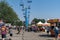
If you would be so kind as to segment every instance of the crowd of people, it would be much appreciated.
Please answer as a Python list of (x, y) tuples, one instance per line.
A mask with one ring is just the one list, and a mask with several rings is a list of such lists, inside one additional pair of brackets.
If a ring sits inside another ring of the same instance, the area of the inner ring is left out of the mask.
[[(8, 33), (10, 37), (9, 40), (11, 40), (12, 35), (13, 37), (12, 27), (10, 26), (11, 27), (6, 26), (4, 22), (2, 22), (4, 21), (0, 19), (0, 33), (2, 40), (5, 40), (6, 38), (7, 33)], [(55, 35), (55, 39), (57, 40), (57, 38), (60, 33), (60, 28), (58, 26), (57, 28), (55, 24), (54, 26), (48, 27), (46, 28), (42, 27), (43, 29), (47, 29), (47, 33), (55, 31), (54, 32), (54, 33), (51, 34)], [(36, 32), (40, 30), (41, 31), (37, 26), (30, 26), (32, 27), (28, 27), (28, 31), (31, 31)], [(25, 29), (23, 27), (17, 26), (14, 28), (17, 29), (18, 33), (17, 31), (17, 34), (20, 34), (21, 29)]]
[[(41, 30), (48, 30), (46, 31), (47, 35), (50, 35), (51, 37), (55, 37), (55, 40), (57, 40), (58, 36), (60, 35), (60, 27), (57, 26), (56, 25), (50, 26), (49, 27), (47, 26), (47, 27), (44, 27), (42, 26), (40, 29), (37, 26), (33, 26), (28, 28), (28, 31), (34, 31), (34, 32), (40, 31), (41, 32)], [(49, 33), (50, 33), (50, 34)]]
[(9, 39), (11, 40), (11, 38), (13, 34), (12, 33), (12, 29), (11, 31), (12, 27), (7, 27), (3, 21), (4, 20), (0, 19), (0, 33), (2, 40), (5, 40), (6, 38), (6, 34), (9, 33), (10, 34), (10, 38)]
[[(9, 40), (12, 40), (13, 33), (13, 29), (12, 26), (8, 26), (4, 25), (7, 23), (4, 23), (2, 19), (0, 19), (0, 33), (2, 40), (5, 40), (7, 36), (6, 36), (8, 33), (10, 37)], [(18, 32), (17, 34), (19, 34), (21, 29), (19, 26), (16, 26), (16, 28)]]

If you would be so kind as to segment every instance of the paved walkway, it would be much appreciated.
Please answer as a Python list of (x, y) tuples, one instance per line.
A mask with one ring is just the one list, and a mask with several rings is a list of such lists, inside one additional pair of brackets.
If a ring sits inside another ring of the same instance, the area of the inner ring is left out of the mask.
[[(13, 30), (13, 35), (12, 40), (53, 40), (55, 38), (49, 37), (47, 36), (45, 32), (40, 32), (34, 33), (36, 32), (27, 32), (23, 31), (19, 34), (15, 34), (18, 32)], [(7, 39), (9, 39), (9, 33), (7, 36)], [(1, 40), (1, 36), (0, 38)]]
[(55, 38), (48, 37), (45, 32), (33, 33), (35, 32), (25, 32), (24, 35), (24, 40), (53, 40)]

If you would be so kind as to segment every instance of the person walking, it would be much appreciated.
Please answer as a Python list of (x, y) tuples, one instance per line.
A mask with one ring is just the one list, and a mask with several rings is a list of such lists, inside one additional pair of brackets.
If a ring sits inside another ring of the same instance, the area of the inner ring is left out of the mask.
[(1, 28), (4, 23), (2, 19), (0, 19), (0, 26)]
[(12, 31), (12, 27), (10, 27), (9, 30), (10, 37), (9, 40), (12, 40), (13, 32)]
[(17, 26), (17, 29), (18, 33), (16, 34), (19, 34), (21, 29), (20, 26)]
[(7, 30), (7, 28), (4, 23), (1, 28), (0, 27), (1, 33), (2, 40), (5, 40), (6, 38)]
[(54, 30), (55, 34), (55, 40), (57, 40), (58, 35), (58, 31), (59, 31), (58, 27), (55, 26)]

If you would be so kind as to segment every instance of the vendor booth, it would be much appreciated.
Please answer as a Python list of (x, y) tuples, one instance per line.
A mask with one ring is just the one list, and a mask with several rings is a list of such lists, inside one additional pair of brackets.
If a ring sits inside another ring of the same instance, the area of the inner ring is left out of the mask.
[(41, 21), (37, 23), (37, 26), (43, 26), (43, 23)]
[(42, 25), (45, 26), (50, 26), (51, 24), (46, 22)]
[(39, 32), (40, 31), (44, 30), (42, 29), (43, 23), (41, 21), (36, 24), (38, 27)]
[(51, 23), (50, 28), (51, 26), (51, 30), (50, 31), (51, 35), (55, 35), (53, 28), (56, 26), (56, 27), (60, 27), (60, 19), (51, 19), (46, 22)]

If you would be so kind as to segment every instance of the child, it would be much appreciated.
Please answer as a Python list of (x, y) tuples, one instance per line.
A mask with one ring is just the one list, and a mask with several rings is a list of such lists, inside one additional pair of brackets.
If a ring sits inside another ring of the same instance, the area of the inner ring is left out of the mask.
[(2, 40), (5, 40), (7, 32), (7, 27), (3, 24), (1, 28), (0, 27), (1, 33)]
[(12, 27), (10, 27), (9, 30), (10, 37), (9, 40), (11, 40), (11, 38), (13, 35), (12, 31)]

